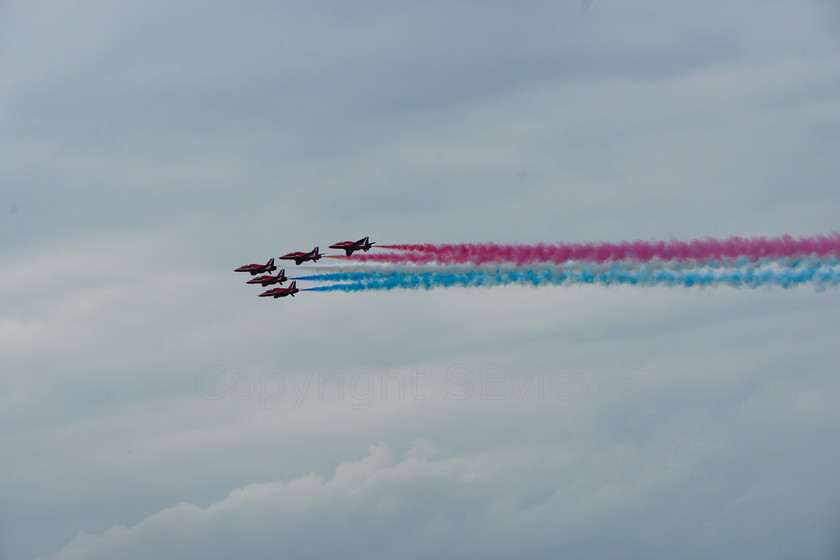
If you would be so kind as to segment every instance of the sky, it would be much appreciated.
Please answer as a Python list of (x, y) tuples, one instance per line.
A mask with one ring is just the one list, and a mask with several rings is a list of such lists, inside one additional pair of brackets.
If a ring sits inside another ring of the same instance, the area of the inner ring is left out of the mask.
[(0, 558), (18, 560), (274, 557), (295, 558), (840, 558), (840, 408), (838, 289), (629, 286), (508, 286), (352, 293), (301, 292), (294, 298), (260, 299), (234, 267), (366, 235), (376, 242), (573, 242), (828, 234), (837, 230), (835, 211), (840, 203), (840, 8), (829, 0), (678, 3), (561, 0), (526, 2), (163, 2), (14, 0), (0, 3), (0, 517)]

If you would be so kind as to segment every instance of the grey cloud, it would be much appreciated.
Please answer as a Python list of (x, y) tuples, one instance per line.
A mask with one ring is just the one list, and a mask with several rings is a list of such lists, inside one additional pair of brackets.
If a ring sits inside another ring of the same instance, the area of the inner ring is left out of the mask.
[[(326, 554), (344, 553), (322, 539), (327, 518), (352, 550), (404, 556), (414, 547), (434, 554), (621, 556), (828, 556), (837, 525), (835, 377), (836, 294), (831, 290), (684, 290), (587, 287), (300, 295), (292, 301), (264, 302), (232, 270), (236, 265), (369, 234), (376, 241), (574, 241), (825, 233), (836, 228), (837, 40), (828, 3), (713, 2), (694, 7), (645, 2), (628, 5), (570, 0), (522, 5), (499, 3), (427, 3), (407, 6), (247, 3), (5, 3), (0, 6), (0, 191), (0, 415), (3, 554), (11, 558), (114, 552), (135, 536), (147, 552), (165, 544), (184, 552), (302, 550), (313, 541)], [(383, 397), (377, 380), (423, 372), (426, 399)], [(338, 379), (358, 380), (357, 394), (309, 393), (298, 402), (292, 380)], [(279, 544), (272, 519), (287, 519)]]
[[(803, 538), (790, 542), (765, 532), (755, 533), (756, 525), (738, 510), (771, 505), (780, 493), (804, 499), (799, 488), (792, 488), (773, 473), (755, 472), (752, 483), (703, 464), (723, 459), (719, 450), (699, 440), (645, 448), (616, 442), (584, 458), (577, 449), (551, 447), (529, 448), (441, 457), (435, 454), (436, 446), (420, 441), (399, 459), (387, 445), (372, 446), (366, 458), (342, 462), (328, 480), (313, 473), (293, 480), (248, 485), (205, 507), (184, 503), (167, 508), (132, 526), (115, 526), (101, 535), (81, 535), (57, 554), (43, 558), (147, 558), (176, 551), (183, 558), (222, 558), (244, 552), (255, 555), (282, 554), (291, 558), (333, 555), (353, 557), (384, 557), (396, 554), (411, 558), (433, 554), (448, 558), (474, 554), (500, 559), (514, 553), (537, 558), (562, 551), (628, 557), (651, 555), (677, 555), (700, 558), (712, 553), (724, 541), (732, 550), (751, 551), (773, 558), (809, 551), (818, 555), (826, 550), (824, 529), (797, 522)], [(691, 539), (674, 538), (673, 531), (686, 522), (699, 528)], [(691, 494), (693, 509), (688, 509), (672, 496), (676, 492)], [(793, 512), (771, 508), (774, 524), (790, 518)], [(806, 511), (827, 505), (818, 498)], [(818, 497), (810, 488), (808, 500)], [(733, 491), (738, 498), (726, 503)]]

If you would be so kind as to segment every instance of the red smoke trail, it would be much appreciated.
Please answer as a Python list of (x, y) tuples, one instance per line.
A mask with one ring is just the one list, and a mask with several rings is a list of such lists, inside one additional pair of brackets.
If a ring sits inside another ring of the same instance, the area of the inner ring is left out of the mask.
[(404, 244), (390, 246), (402, 252), (396, 253), (353, 255), (350, 259), (356, 261), (403, 264), (437, 263), (442, 264), (469, 263), (475, 264), (508, 263), (519, 265), (538, 263), (563, 263), (569, 261), (605, 262), (626, 260), (649, 261), (654, 259), (684, 261), (704, 261), (746, 258), (752, 261), (764, 258), (840, 257), (840, 234), (833, 233), (828, 235), (794, 238), (788, 235), (772, 238), (759, 237), (755, 238), (732, 237), (725, 239), (708, 238), (684, 241), (677, 240), (663, 241), (629, 241), (610, 243), (591, 243), (518, 245), (480, 244)]

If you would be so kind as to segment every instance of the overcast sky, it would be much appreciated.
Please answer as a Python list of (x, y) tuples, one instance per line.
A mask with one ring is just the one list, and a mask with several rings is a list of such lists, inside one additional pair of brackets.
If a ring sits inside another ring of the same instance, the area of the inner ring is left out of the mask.
[(279, 2), (65, 1), (0, 2), (0, 557), (7, 560), (302, 558), (840, 558), (840, 393), (837, 290), (631, 287), (460, 288), (356, 294), (308, 292), (268, 302), (233, 267), (369, 234), (375, 242), (543, 242), (821, 234), (836, 231), (840, 192), (840, 9), (832, 1), (588, 2)]

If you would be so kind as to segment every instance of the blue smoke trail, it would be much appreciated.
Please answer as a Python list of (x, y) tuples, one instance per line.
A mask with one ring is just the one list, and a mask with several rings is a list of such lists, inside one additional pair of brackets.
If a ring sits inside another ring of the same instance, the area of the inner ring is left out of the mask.
[(310, 291), (355, 291), (405, 289), (432, 289), (438, 287), (471, 287), (515, 284), (536, 286), (586, 284), (610, 286), (621, 285), (653, 286), (658, 285), (692, 287), (727, 285), (733, 287), (757, 288), (763, 286), (775, 286), (785, 288), (806, 284), (813, 284), (819, 289), (840, 284), (840, 266), (808, 266), (796, 261), (795, 266), (779, 264), (757, 268), (748, 266), (735, 268), (669, 269), (645, 266), (634, 268), (616, 266), (608, 270), (583, 268), (575, 270), (532, 267), (507, 269), (463, 271), (448, 271), (444, 268), (438, 271), (413, 271), (409, 268), (398, 271), (385, 272), (381, 271), (337, 273), (311, 276), (311, 280), (338, 282), (330, 285), (306, 288)]
[(596, 274), (619, 270), (646, 271), (662, 270), (681, 271), (700, 269), (732, 269), (737, 268), (755, 270), (763, 267), (772, 266), (787, 268), (819, 268), (840, 266), (840, 260), (833, 258), (824, 259), (810, 258), (800, 258), (762, 259), (751, 261), (745, 258), (738, 259), (703, 262), (691, 261), (635, 261), (631, 260), (607, 263), (574, 262), (557, 265), (533, 265), (529, 267), (520, 267), (513, 265), (384, 265), (367, 264), (354, 266), (328, 267), (309, 267), (325, 271), (324, 273), (312, 274), (289, 278), (296, 280), (330, 282), (353, 282), (366, 280), (372, 278), (387, 277), (396, 273), (426, 274), (444, 272), (448, 274), (477, 272), (497, 274), (509, 271), (534, 270), (550, 270), (554, 273), (577, 271)]

